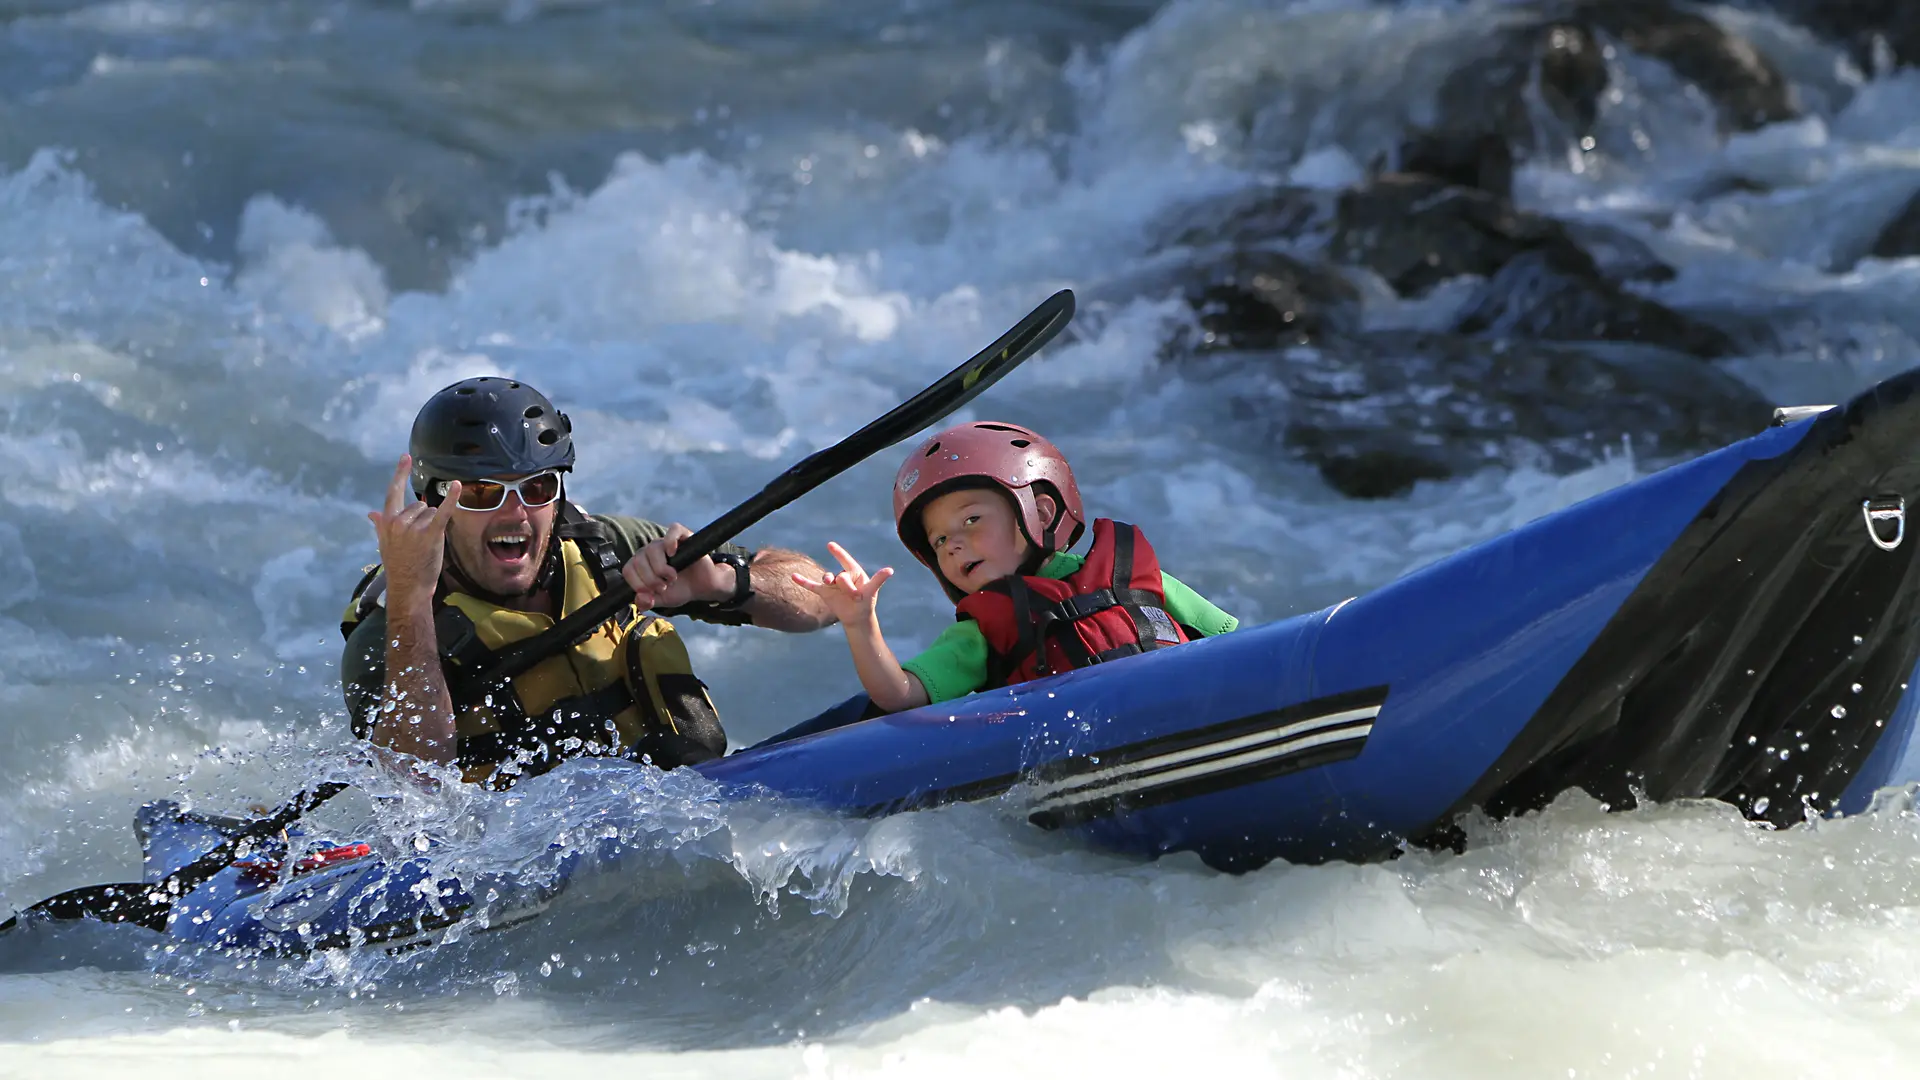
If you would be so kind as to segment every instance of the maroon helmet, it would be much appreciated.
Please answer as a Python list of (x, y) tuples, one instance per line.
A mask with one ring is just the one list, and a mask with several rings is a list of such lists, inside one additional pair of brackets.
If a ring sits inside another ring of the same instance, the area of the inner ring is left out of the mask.
[[(964, 596), (940, 571), (918, 516), (926, 502), (949, 491), (989, 485), (1005, 490), (1015, 503), (1019, 525), (1028, 542), (1047, 555), (1071, 547), (1086, 528), (1081, 498), (1069, 463), (1054, 444), (1029, 428), (1002, 422), (981, 421), (954, 426), (929, 438), (910, 454), (897, 473), (893, 491), (894, 514), (900, 541), (924, 564), (934, 571), (951, 597)], [(1054, 496), (1059, 508), (1051, 527), (1043, 522), (1035, 496), (1040, 492)], [(1071, 529), (1063, 538), (1059, 535), (1063, 525)], [(1035, 485), (1046, 486), (1036, 494)]]

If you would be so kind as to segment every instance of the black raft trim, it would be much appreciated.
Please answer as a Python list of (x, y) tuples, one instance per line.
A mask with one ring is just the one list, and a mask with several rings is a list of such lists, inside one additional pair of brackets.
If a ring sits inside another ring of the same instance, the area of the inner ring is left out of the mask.
[(1744, 463), (1659, 558), (1493, 766), (1443, 817), (1410, 839), (1420, 846), (1459, 846), (1456, 818), (1476, 808), (1495, 818), (1542, 808), (1561, 792), (1578, 787), (1620, 810), (1641, 801), (1705, 797), (1733, 802), (1749, 818), (1784, 827), (1831, 809), (1873, 750), (1904, 693), (1920, 640), (1920, 545), (1913, 536), (1892, 552), (1872, 543), (1861, 502), (1886, 493), (1920, 493), (1920, 373), (1906, 372), (1813, 420), (1801, 440), (1779, 456)]
[[(1151, 759), (1277, 730), (1302, 722), (1356, 710), (1384, 707), (1390, 688), (1385, 684), (1318, 698), (1103, 750), (1076, 751), (1039, 767), (926, 792), (864, 808), (858, 812), (869, 817), (954, 803), (978, 801), (1002, 796), (1024, 782), (1039, 788), (1085, 777), (1090, 783), (1075, 794), (1089, 794), (1104, 786), (1094, 775)], [(1086, 801), (1058, 811), (1035, 811), (1029, 820), (1045, 829), (1208, 794), (1359, 756), (1367, 739), (1362, 735), (1162, 785)], [(1278, 738), (1272, 743), (1241, 747), (1117, 777), (1114, 782), (1133, 781), (1287, 742)], [(1359, 718), (1295, 736), (1300, 738), (1365, 728), (1375, 718)]]

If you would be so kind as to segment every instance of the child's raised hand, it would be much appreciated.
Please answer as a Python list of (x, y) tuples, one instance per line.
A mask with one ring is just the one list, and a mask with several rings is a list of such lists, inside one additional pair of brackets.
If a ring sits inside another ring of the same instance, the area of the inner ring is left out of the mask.
[(844, 568), (842, 572), (827, 572), (822, 579), (816, 580), (797, 572), (791, 575), (793, 581), (821, 598), (842, 625), (872, 617), (878, 592), (882, 584), (895, 573), (891, 567), (885, 567), (869, 576), (857, 561), (840, 544), (829, 542), (828, 549)]

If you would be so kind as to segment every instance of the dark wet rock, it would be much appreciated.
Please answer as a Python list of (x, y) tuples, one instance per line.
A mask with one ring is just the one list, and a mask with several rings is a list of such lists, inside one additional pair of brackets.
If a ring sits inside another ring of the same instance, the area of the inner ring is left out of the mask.
[(1338, 194), (1323, 190), (1283, 185), (1247, 188), (1224, 196), (1194, 200), (1173, 208), (1159, 221), (1148, 227), (1151, 247), (1157, 250), (1176, 248), (1205, 249), (1221, 245), (1244, 250), (1273, 245), (1277, 241), (1301, 241), (1329, 236), (1338, 206)]
[(1897, 65), (1920, 64), (1920, 7), (1911, 0), (1758, 0), (1752, 5), (1772, 10), (1784, 18), (1824, 39), (1845, 45), (1864, 69), (1873, 70), (1877, 53), (1883, 53)]
[(1330, 252), (1339, 261), (1369, 267), (1404, 297), (1421, 295), (1442, 281), (1465, 274), (1489, 276), (1518, 254), (1547, 245), (1572, 245), (1554, 220), (1518, 211), (1509, 201), (1480, 190), (1453, 186), (1435, 177), (1389, 174), (1364, 187), (1344, 192), (1339, 199)]
[(1585, 253), (1593, 262), (1598, 272), (1611, 281), (1665, 282), (1674, 279), (1675, 272), (1640, 239), (1616, 225), (1594, 220), (1555, 220), (1575, 248)]
[[(1662, 280), (1672, 271), (1629, 235), (1597, 225), (1567, 226), (1554, 219), (1521, 211), (1505, 200), (1480, 190), (1449, 186), (1432, 177), (1389, 176), (1342, 196), (1331, 250), (1336, 258), (1370, 267), (1403, 295), (1419, 295), (1445, 279), (1469, 273), (1488, 278), (1455, 327), (1464, 333), (1569, 341), (1624, 341), (1668, 347), (1705, 356), (1722, 356), (1734, 348), (1727, 334), (1621, 288), (1620, 280)], [(1575, 233), (1609, 257), (1606, 269), (1575, 240)]]
[(1360, 292), (1338, 268), (1291, 252), (1290, 247), (1321, 244), (1328, 233), (1336, 202), (1333, 192), (1278, 186), (1241, 192), (1222, 198), (1196, 201), (1173, 211), (1154, 228), (1156, 246), (1165, 256), (1156, 268), (1106, 283), (1099, 292), (1120, 299), (1143, 295), (1181, 294), (1196, 313), (1199, 338), (1171, 343), (1174, 354), (1233, 349), (1268, 349), (1312, 341), (1330, 333), (1349, 333), (1359, 328)]
[(1462, 133), (1419, 132), (1410, 137), (1401, 149), (1398, 172), (1435, 178), (1449, 185), (1477, 189), (1504, 197), (1510, 195), (1515, 162), (1511, 146), (1503, 136), (1487, 131)]
[(1920, 193), (1916, 193), (1896, 216), (1883, 228), (1871, 250), (1871, 255), (1878, 258), (1897, 258), (1920, 255)]
[(1592, 129), (1597, 119), (1599, 100), (1610, 81), (1601, 45), (1585, 27), (1528, 23), (1491, 35), (1491, 51), (1472, 57), (1444, 82), (1439, 92), (1438, 121), (1432, 128), (1411, 133), (1401, 149), (1399, 171), (1425, 173), (1502, 196), (1510, 194), (1514, 157), (1528, 158), (1546, 148), (1569, 146)]
[(1502, 195), (1510, 193), (1512, 158), (1503, 163), (1497, 145), (1522, 158), (1561, 151), (1592, 131), (1610, 81), (1605, 49), (1614, 44), (1663, 63), (1712, 102), (1724, 131), (1746, 131), (1800, 115), (1790, 82), (1749, 42), (1695, 11), (1660, 0), (1580, 0), (1571, 3), (1535, 5), (1509, 14), (1507, 25), (1489, 34), (1486, 50), (1467, 59), (1441, 86), (1437, 121), (1428, 129), (1412, 134), (1401, 149), (1399, 170), (1422, 171)]
[(1602, 277), (1592, 260), (1577, 249), (1553, 248), (1524, 252), (1505, 264), (1480, 290), (1455, 327), (1461, 333), (1560, 341), (1618, 341), (1659, 345), (1706, 357), (1724, 356), (1736, 350), (1729, 334), (1627, 291)]
[(1195, 344), (1198, 351), (1225, 349), (1262, 350), (1312, 342), (1329, 334), (1351, 332), (1359, 327), (1359, 290), (1331, 267), (1314, 264), (1278, 250), (1234, 251), (1210, 265), (1197, 267), (1186, 298), (1196, 312), (1203, 337)]
[(1571, 20), (1597, 28), (1634, 51), (1660, 61), (1703, 92), (1716, 105), (1723, 126), (1729, 131), (1747, 131), (1796, 117), (1801, 113), (1789, 82), (1752, 43), (1697, 12), (1659, 0), (1587, 0)]
[(1278, 186), (1188, 207), (1161, 224), (1167, 254), (1188, 253), (1153, 281), (1135, 281), (1130, 295), (1181, 293), (1199, 316), (1200, 340), (1174, 343), (1173, 352), (1283, 347), (1359, 331), (1360, 292), (1338, 269), (1293, 253), (1324, 244), (1324, 254), (1341, 266), (1366, 267), (1402, 296), (1418, 296), (1445, 280), (1468, 274), (1488, 279), (1461, 315), (1460, 332), (1557, 340), (1631, 341), (1714, 357), (1733, 350), (1728, 335), (1625, 289), (1622, 282), (1666, 280), (1673, 272), (1638, 240), (1617, 228), (1593, 222), (1567, 223), (1516, 209), (1507, 199), (1430, 176), (1389, 174), (1364, 187), (1336, 194)]
[(1765, 428), (1772, 406), (1759, 393), (1716, 367), (1670, 351), (1635, 346), (1551, 344), (1394, 332), (1239, 358), (1258, 377), (1237, 395), (1236, 412), (1292, 455), (1316, 466), (1330, 485), (1351, 497), (1372, 498), (1400, 494), (1417, 482), (1527, 461), (1563, 472), (1590, 464), (1626, 440), (1642, 458), (1664, 458), (1715, 448)]

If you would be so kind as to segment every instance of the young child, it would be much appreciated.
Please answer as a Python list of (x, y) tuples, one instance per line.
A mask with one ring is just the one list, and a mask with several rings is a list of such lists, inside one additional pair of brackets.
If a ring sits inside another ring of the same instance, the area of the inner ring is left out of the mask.
[(1085, 557), (1066, 552), (1086, 529), (1081, 500), (1070, 466), (1055, 445), (1029, 429), (1006, 423), (978, 422), (951, 427), (922, 443), (899, 469), (894, 486), (894, 512), (901, 541), (934, 573), (957, 606), (957, 620), (928, 649), (902, 664), (884, 642), (875, 610), (878, 589), (894, 573), (890, 566), (869, 576), (845, 548), (830, 542), (829, 551), (845, 569), (816, 580), (795, 573), (793, 580), (823, 598), (844, 627), (861, 683), (877, 707), (893, 712), (1233, 630), (1238, 621), (1159, 569), (1152, 547), (1135, 527), (1105, 519), (1093, 521), (1093, 545)]

